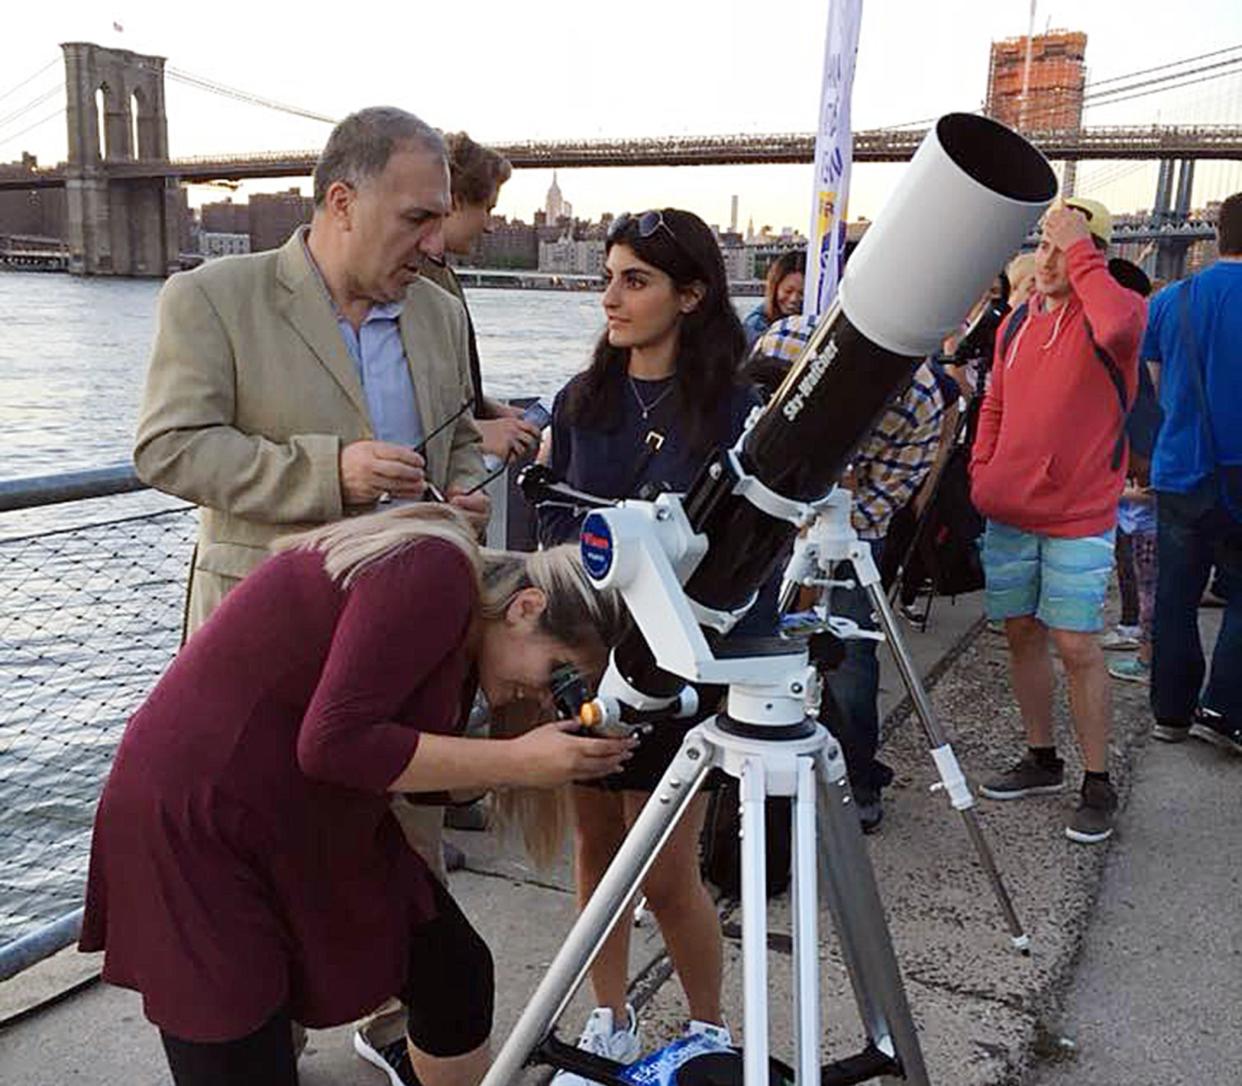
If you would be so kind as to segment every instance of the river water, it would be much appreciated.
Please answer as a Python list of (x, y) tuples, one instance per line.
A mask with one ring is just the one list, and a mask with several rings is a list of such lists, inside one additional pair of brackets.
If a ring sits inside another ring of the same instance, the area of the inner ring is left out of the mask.
[[(178, 646), (187, 566), (195, 521), (182, 503), (161, 494), (143, 493), (0, 515), (0, 946), (79, 906), (95, 802), (125, 721), (161, 674)], [(100, 467), (128, 462), (154, 326), (159, 282), (81, 278), (55, 274), (0, 272), (0, 480)], [(584, 364), (603, 325), (599, 293), (475, 289), (469, 293), (488, 393), (497, 397), (553, 394)], [(754, 299), (738, 299), (739, 311), (754, 305)]]
[[(158, 281), (86, 279), (56, 274), (0, 272), (0, 479), (103, 466), (128, 460), (154, 326)], [(552, 394), (584, 363), (603, 324), (598, 293), (491, 289), (468, 292), (489, 394), (499, 396)]]

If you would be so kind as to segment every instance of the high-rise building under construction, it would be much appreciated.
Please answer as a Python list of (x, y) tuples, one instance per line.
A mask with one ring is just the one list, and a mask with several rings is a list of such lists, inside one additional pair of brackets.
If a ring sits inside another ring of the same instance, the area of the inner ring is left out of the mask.
[(1085, 78), (1084, 60), (1087, 37), (1085, 33), (1056, 30), (1040, 35), (1018, 37), (992, 43), (986, 104), (986, 111), (989, 116), (1011, 127), (1026, 131), (1075, 130), (1081, 127)]

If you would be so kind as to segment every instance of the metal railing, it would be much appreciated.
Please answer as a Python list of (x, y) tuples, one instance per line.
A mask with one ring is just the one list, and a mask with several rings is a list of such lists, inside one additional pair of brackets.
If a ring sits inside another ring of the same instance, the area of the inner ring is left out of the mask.
[[(5, 517), (0, 516), (0, 982), (76, 941), (81, 927), (82, 901), (96, 804), (126, 722), (177, 652), (181, 638), (187, 578), (196, 525), (192, 506), (108, 518), (107, 505), (100, 521), (4, 538)], [(24, 511), (148, 490), (128, 464), (93, 470), (0, 482), (0, 514), (26, 515)], [(510, 477), (500, 477), (488, 488), (493, 513), (488, 535), (489, 546), (533, 547), (531, 514)]]
[[(187, 571), (196, 524), (190, 507), (122, 517), (105, 502), (99, 522), (0, 540), (0, 981), (73, 942), (77, 937), (93, 819), (98, 796), (127, 719), (174, 655), (180, 638)], [(101, 470), (0, 482), (0, 513), (128, 493), (145, 488), (128, 465)]]

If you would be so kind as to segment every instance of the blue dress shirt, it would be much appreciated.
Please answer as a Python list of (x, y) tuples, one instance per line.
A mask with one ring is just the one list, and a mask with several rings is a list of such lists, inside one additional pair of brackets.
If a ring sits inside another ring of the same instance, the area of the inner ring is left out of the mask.
[(408, 446), (418, 446), (423, 440), (423, 428), (399, 326), (402, 302), (373, 305), (356, 332), (347, 319), (337, 312), (336, 319), (346, 346), (356, 366), (363, 389), (376, 439)]

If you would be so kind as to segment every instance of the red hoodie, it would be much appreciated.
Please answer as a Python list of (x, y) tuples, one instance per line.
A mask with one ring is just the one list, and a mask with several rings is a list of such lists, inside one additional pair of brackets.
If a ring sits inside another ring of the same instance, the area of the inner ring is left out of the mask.
[(990, 383), (982, 404), (971, 464), (973, 502), (982, 514), (1003, 524), (1046, 536), (1077, 537), (1101, 534), (1113, 528), (1126, 470), (1126, 458), (1114, 469), (1114, 451), (1125, 416), (1114, 384), (1093, 346), (1091, 337), (1112, 358), (1125, 378), (1128, 404), (1133, 403), (1137, 381), (1138, 352), (1146, 320), (1146, 301), (1111, 278), (1105, 258), (1087, 238), (1072, 245), (1066, 252), (1071, 294), (1059, 308), (1047, 312), (1042, 295), (1031, 296), (1028, 314), (1001, 357), (1008, 319), (998, 333)]

